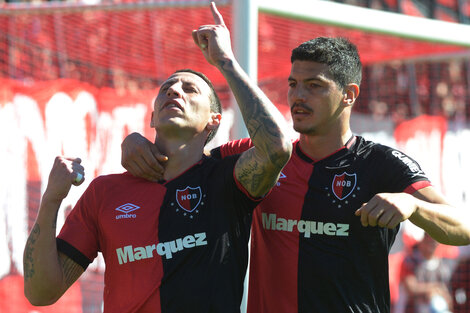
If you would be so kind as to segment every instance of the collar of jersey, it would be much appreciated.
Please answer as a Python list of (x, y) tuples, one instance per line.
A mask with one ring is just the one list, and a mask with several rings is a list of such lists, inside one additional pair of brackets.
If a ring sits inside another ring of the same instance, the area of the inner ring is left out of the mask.
[(313, 159), (303, 152), (300, 146), (300, 142), (298, 139), (295, 143), (295, 153), (303, 160), (309, 163), (313, 164), (328, 159), (332, 156), (335, 155), (341, 151), (345, 150), (349, 150), (355, 143), (357, 138), (354, 134), (348, 140), (343, 147), (326, 156), (323, 158), (316, 160)]

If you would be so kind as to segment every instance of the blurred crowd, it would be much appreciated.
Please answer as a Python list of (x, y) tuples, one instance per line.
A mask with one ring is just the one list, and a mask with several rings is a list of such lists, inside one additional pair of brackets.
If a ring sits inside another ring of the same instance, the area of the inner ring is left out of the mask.
[(449, 254), (442, 253), (443, 249), (439, 249), (439, 244), (424, 232), (423, 238), (407, 249), (402, 252), (397, 273), (395, 273), (399, 281), (399, 295), (392, 304), (392, 313), (470, 313), (470, 247), (462, 247), (456, 257)]
[(396, 61), (391, 63), (372, 65), (365, 68), (365, 83), (362, 89), (366, 91), (368, 101), (362, 101), (356, 109), (364, 113), (371, 114), (375, 120), (392, 119), (396, 124), (413, 117), (424, 114), (445, 116), (449, 121), (464, 122), (469, 120), (470, 112), (467, 104), (470, 103), (469, 82), (470, 59), (454, 59), (445, 61), (438, 61), (406, 62)]

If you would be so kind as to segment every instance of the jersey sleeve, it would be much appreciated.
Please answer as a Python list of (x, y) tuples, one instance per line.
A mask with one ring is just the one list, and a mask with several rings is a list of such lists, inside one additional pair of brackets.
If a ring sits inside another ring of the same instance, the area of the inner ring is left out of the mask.
[(227, 171), (225, 175), (226, 179), (230, 183), (226, 184), (226, 188), (227, 193), (232, 195), (232, 201), (237, 204), (237, 207), (244, 208), (251, 213), (254, 208), (264, 197), (260, 198), (256, 198), (252, 197), (249, 193), (241, 184), (237, 179), (235, 175), (235, 165), (237, 161), (241, 154), (237, 154), (225, 157), (223, 161), (226, 163), (231, 164), (227, 167)]
[(249, 149), (253, 146), (252, 142), (250, 138), (245, 138), (237, 140), (231, 141), (218, 147), (211, 150), (211, 156), (215, 157), (216, 158), (222, 159), (228, 156), (239, 154)]
[(95, 198), (96, 190), (96, 180), (94, 180), (85, 191), (67, 217), (65, 222), (57, 238), (57, 243), (58, 251), (63, 253), (86, 269), (96, 256), (99, 250), (99, 246), (97, 220), (97, 207)]
[(416, 161), (402, 152), (395, 149), (379, 145), (382, 152), (382, 156), (376, 165), (379, 170), (381, 179), (380, 184), (384, 189), (390, 192), (405, 192), (411, 194), (420, 189), (431, 186), (431, 183), (427, 176)]

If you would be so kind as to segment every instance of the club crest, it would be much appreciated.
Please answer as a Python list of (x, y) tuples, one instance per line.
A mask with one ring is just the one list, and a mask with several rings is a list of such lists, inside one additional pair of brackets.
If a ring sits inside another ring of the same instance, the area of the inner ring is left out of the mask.
[(335, 175), (332, 184), (332, 191), (335, 196), (340, 200), (342, 200), (348, 197), (354, 190), (356, 186), (356, 183), (357, 179), (356, 174), (349, 174), (345, 172), (340, 175)]
[(187, 212), (191, 213), (192, 212), (198, 207), (201, 201), (202, 197), (202, 192), (200, 187), (199, 186), (194, 188), (192, 187), (187, 186), (185, 189), (181, 190), (177, 189), (176, 192), (176, 200), (180, 208), (181, 208)]

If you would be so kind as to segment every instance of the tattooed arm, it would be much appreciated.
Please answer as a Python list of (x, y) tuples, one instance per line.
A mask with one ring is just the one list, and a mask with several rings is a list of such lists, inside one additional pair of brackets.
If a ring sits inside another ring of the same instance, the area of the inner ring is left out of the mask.
[(57, 251), (56, 240), (56, 224), (58, 211), (62, 201), (67, 195), (73, 183), (77, 185), (84, 181), (74, 182), (78, 172), (83, 178), (83, 168), (80, 164), (80, 159), (69, 159), (57, 157), (55, 161), (49, 177), (48, 185), (42, 199), (37, 219), (29, 236), (24, 251), (23, 259), (24, 275), (24, 289), (25, 295), (33, 305), (48, 305), (57, 301), (62, 295), (78, 278), (83, 273), (84, 269), (75, 262), (63, 254)]
[(224, 76), (232, 91), (238, 103), (254, 147), (244, 152), (240, 157), (235, 168), (235, 175), (239, 181), (250, 194), (255, 197), (263, 196), (274, 186), (282, 169), (289, 159), (292, 151), (292, 143), (284, 132), (287, 128), (284, 118), (262, 91), (252, 82), (235, 59), (231, 48), (230, 35), (221, 15), (217, 10), (213, 2), (211, 8), (216, 25), (204, 25), (197, 30), (193, 31), (193, 38), (195, 42), (201, 49), (207, 61), (218, 68)]

